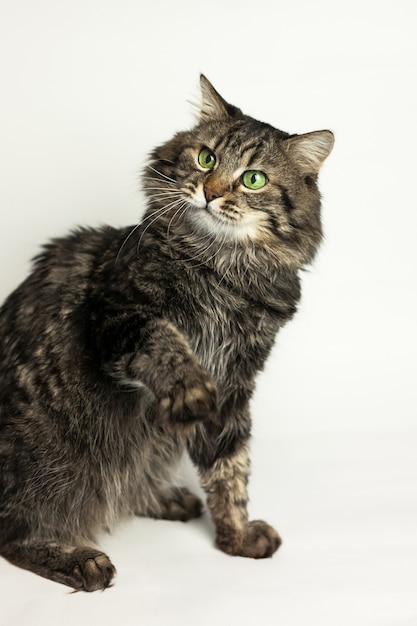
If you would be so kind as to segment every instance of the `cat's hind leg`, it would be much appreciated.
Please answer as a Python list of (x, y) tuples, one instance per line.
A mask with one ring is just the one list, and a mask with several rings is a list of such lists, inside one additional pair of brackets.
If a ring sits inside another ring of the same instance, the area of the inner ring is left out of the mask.
[(200, 499), (185, 487), (177, 487), (172, 489), (161, 497), (161, 512), (160, 517), (163, 519), (172, 520), (187, 521), (201, 516), (203, 511), (203, 505)]
[(163, 491), (158, 492), (151, 503), (147, 502), (146, 506), (139, 507), (137, 511), (138, 516), (150, 517), (160, 519), (185, 522), (201, 516), (203, 512), (203, 505), (200, 499), (185, 487), (170, 487)]
[(106, 589), (110, 584), (116, 572), (115, 568), (107, 556), (98, 550), (90, 547), (74, 547), (52, 542), (21, 543), (16, 542), (3, 545), (0, 549), (0, 554), (13, 564), (33, 572), (43, 577), (66, 585), (76, 590), (83, 590), (89, 592)]

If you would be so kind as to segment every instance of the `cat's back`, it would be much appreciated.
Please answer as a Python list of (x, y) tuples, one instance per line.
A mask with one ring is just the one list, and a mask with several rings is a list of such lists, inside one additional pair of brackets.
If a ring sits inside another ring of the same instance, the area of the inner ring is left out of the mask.
[(43, 390), (49, 397), (54, 389), (61, 388), (68, 377), (80, 374), (80, 364), (85, 362), (85, 340), (88, 317), (88, 295), (96, 267), (105, 264), (108, 256), (117, 255), (117, 247), (124, 232), (108, 227), (98, 229), (80, 229), (64, 238), (52, 240), (34, 260), (33, 269), (26, 279), (6, 300), (0, 310), (0, 398), (3, 404), (11, 401), (10, 395), (29, 394), (32, 400), (42, 396)]
[(120, 240), (119, 230), (109, 227), (98, 229), (79, 229), (66, 237), (55, 239), (43, 246), (41, 253), (34, 259), (31, 273), (7, 298), (0, 309), (0, 344), (4, 345), (14, 332), (21, 336), (27, 333), (33, 336), (42, 328), (49, 327), (61, 317), (61, 323), (76, 310), (85, 298), (91, 276), (96, 266), (104, 263), (114, 240)]

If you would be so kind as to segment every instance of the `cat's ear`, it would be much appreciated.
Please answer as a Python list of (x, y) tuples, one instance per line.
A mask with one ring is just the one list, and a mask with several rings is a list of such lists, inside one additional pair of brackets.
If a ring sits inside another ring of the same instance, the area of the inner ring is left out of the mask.
[(202, 74), (200, 75), (201, 97), (200, 121), (221, 120), (225, 120), (231, 117), (237, 117), (242, 115), (241, 110), (226, 102), (215, 89), (208, 79)]
[(284, 144), (289, 154), (299, 165), (306, 174), (317, 174), (321, 166), (332, 150), (334, 143), (334, 137), (333, 133), (327, 130), (323, 130), (299, 135), (292, 136), (285, 140)]

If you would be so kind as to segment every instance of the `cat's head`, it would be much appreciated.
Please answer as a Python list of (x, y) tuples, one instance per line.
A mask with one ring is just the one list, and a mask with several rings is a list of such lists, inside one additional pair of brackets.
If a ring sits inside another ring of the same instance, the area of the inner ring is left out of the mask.
[(234, 245), (267, 251), (283, 264), (297, 267), (311, 261), (321, 240), (320, 197), (317, 186), (317, 178), (320, 167), (333, 148), (334, 135), (327, 130), (298, 135), (290, 135), (243, 114), (241, 110), (227, 103), (205, 77), (201, 76), (202, 103), (198, 123), (189, 131), (182, 132), (153, 152), (144, 177), (144, 184), (153, 210), (159, 209), (159, 218), (173, 228), (179, 223), (201, 238), (209, 235), (217, 237), (220, 242), (231, 241)]

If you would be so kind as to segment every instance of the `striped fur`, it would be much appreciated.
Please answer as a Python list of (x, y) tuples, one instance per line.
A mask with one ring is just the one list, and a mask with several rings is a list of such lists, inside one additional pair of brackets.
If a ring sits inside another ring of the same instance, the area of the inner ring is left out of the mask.
[[(276, 532), (262, 521), (249, 522), (247, 512), (251, 420), (249, 406), (257, 374), (262, 368), (279, 329), (295, 314), (300, 294), (299, 270), (312, 260), (321, 239), (320, 198), (316, 182), (319, 167), (332, 148), (333, 139), (328, 130), (294, 137), (253, 119), (225, 101), (203, 76), (201, 116), (193, 130), (182, 132), (152, 152), (142, 178), (148, 201), (143, 221), (133, 228), (80, 229), (47, 245), (35, 261), (32, 273), (7, 299), (0, 312), (0, 553), (13, 563), (70, 586), (88, 591), (108, 587), (116, 571), (109, 558), (94, 547), (96, 533), (103, 528), (111, 529), (120, 517), (136, 514), (185, 521), (202, 513), (200, 500), (176, 482), (176, 469), (186, 449), (198, 470), (216, 530), (216, 546), (230, 554), (259, 558), (271, 556), (281, 542)], [(264, 171), (268, 184), (255, 191), (244, 186), (242, 176), (247, 169)], [(198, 163), (202, 148), (215, 154), (216, 164), (209, 170)]]

